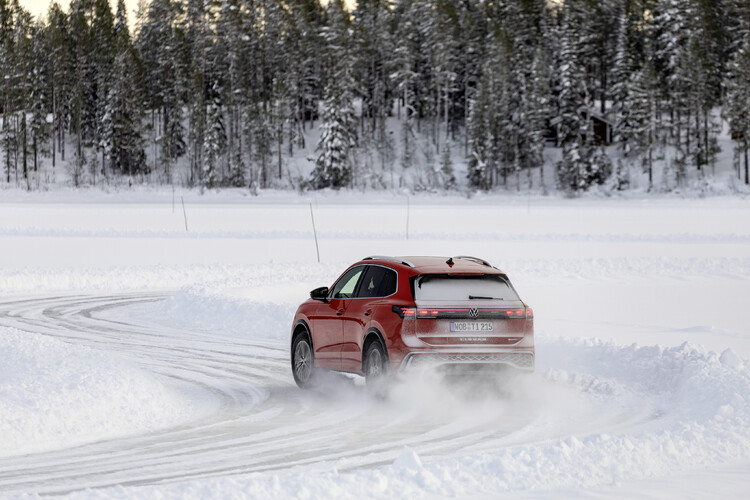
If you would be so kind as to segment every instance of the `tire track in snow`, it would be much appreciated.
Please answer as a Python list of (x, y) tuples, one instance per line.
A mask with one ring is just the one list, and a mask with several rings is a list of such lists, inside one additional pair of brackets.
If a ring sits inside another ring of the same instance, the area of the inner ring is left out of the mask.
[(17, 299), (0, 302), (0, 325), (53, 336), (62, 340), (103, 350), (135, 362), (142, 368), (194, 390), (211, 392), (220, 402), (218, 411), (192, 423), (136, 436), (115, 438), (72, 448), (0, 459), (0, 493), (27, 492), (58, 494), (82, 489), (121, 485), (143, 485), (312, 465), (317, 470), (343, 470), (391, 463), (406, 445), (426, 456), (448, 456), (568, 435), (572, 432), (589, 432), (603, 428), (631, 427), (651, 418), (647, 412), (626, 418), (613, 412), (589, 415), (586, 403), (571, 409), (587, 415), (585, 428), (577, 429), (561, 418), (561, 424), (554, 423), (556, 409), (520, 394), (520, 403), (512, 394), (508, 400), (467, 402), (468, 408), (445, 409), (438, 396), (414, 402), (409, 394), (384, 403), (370, 398), (361, 385), (344, 376), (331, 374), (329, 388), (312, 393), (300, 392), (292, 382), (286, 345), (221, 335), (203, 331), (188, 331), (145, 323), (135, 316), (128, 322), (108, 317), (108, 312), (124, 306), (133, 306), (126, 311), (137, 311), (137, 305), (164, 299), (167, 295), (142, 293), (117, 295), (80, 295)]

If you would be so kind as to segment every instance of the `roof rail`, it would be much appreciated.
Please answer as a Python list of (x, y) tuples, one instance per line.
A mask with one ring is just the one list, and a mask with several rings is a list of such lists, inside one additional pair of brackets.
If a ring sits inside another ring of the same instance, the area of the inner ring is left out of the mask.
[(454, 259), (458, 259), (469, 260), (487, 267), (493, 267), (491, 264), (484, 260), (476, 257), (468, 256), (455, 256)]
[(368, 260), (385, 260), (398, 262), (412, 268), (415, 267), (413, 263), (401, 258), (389, 256), (369, 256), (362, 259), (363, 261)]

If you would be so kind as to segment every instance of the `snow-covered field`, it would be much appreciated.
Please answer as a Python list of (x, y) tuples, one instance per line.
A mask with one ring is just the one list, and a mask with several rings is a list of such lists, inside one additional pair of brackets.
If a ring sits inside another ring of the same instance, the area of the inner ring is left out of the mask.
[[(267, 193), (254, 199), (239, 192), (211, 193), (148, 191), (116, 194), (71, 192), (25, 193), (5, 191), (0, 208), (0, 495), (11, 498), (59, 492), (74, 498), (392, 498), (396, 497), (631, 498), (746, 498), (750, 491), (750, 222), (750, 203), (741, 197), (571, 200), (535, 196), (413, 197), (343, 193), (308, 198), (286, 193)], [(387, 401), (370, 399), (359, 380), (332, 374), (326, 389), (306, 394), (294, 387), (288, 365), (287, 338), (293, 311), (314, 286), (329, 285), (350, 262), (371, 254), (479, 255), (506, 271), (537, 317), (537, 372), (505, 383), (500, 391), (484, 386), (446, 386), (428, 376), (398, 383)], [(318, 264), (310, 214), (313, 207), (322, 263)]]

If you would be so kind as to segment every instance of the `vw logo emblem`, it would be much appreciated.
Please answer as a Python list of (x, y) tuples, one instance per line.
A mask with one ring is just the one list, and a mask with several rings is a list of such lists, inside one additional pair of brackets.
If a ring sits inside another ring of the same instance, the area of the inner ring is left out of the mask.
[(471, 318), (475, 319), (477, 318), (479, 313), (478, 308), (474, 307), (473, 307), (469, 309), (469, 314)]

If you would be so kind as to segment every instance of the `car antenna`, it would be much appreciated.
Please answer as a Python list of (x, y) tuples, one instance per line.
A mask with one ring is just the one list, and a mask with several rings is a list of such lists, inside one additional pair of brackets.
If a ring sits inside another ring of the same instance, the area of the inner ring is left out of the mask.
[(451, 257), (446, 261), (446, 265), (447, 264), (452, 267), (454, 264), (453, 258)]

